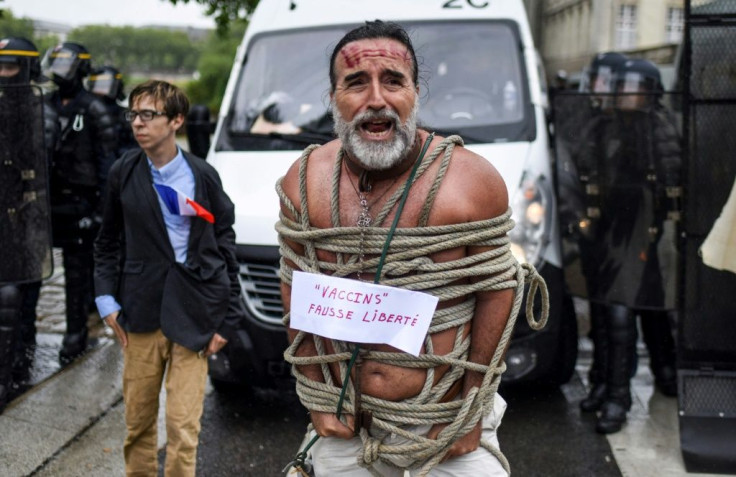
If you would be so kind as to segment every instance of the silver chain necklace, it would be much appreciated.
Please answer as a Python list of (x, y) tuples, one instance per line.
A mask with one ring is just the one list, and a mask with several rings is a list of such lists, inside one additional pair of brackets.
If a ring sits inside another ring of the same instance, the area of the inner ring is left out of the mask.
[(362, 281), (361, 275), (363, 267), (365, 254), (364, 253), (365, 230), (371, 225), (372, 219), (370, 215), (370, 211), (367, 199), (361, 191), (358, 195), (360, 202), (359, 202), (362, 209), (357, 220), (357, 225), (360, 229), (359, 252), (359, 268), (357, 274), (357, 280)]
[[(360, 235), (358, 251), (359, 268), (356, 275), (358, 280), (362, 281), (361, 275), (365, 258), (364, 247), (366, 229), (371, 226), (373, 220), (370, 214), (371, 207), (381, 200), (396, 183), (401, 175), (398, 175), (389, 186), (385, 189), (383, 193), (370, 204), (364, 193), (355, 186), (346, 165), (345, 166), (346, 171), (350, 183), (359, 199), (359, 204), (361, 207), (361, 211), (357, 219), (356, 224), (360, 229)], [(372, 189), (372, 187), (369, 183), (366, 188), (369, 193)]]

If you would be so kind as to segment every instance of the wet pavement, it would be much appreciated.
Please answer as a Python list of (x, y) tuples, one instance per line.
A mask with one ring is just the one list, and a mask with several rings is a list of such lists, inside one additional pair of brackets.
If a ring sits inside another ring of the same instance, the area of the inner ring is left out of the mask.
[[(43, 282), (37, 308), (37, 318), (36, 325), (37, 331), (35, 348), (29, 351), (33, 354), (27, 377), (22, 383), (15, 383), (11, 399), (21, 395), (58, 372), (61, 368), (58, 357), (64, 332), (66, 328), (65, 317), (65, 301), (64, 282), (61, 249), (53, 249), (54, 269), (51, 277)], [(94, 350), (111, 339), (112, 335), (103, 325), (97, 312), (90, 313), (88, 325), (90, 331), (89, 338), (88, 351)]]
[[(121, 388), (122, 355), (117, 343), (95, 313), (90, 315), (91, 335), (95, 338), (87, 354), (65, 368), (59, 367), (58, 354), (64, 329), (63, 274), (59, 264), (52, 278), (44, 283), (38, 310), (38, 343), (28, 385), (18, 389), (19, 395), (0, 416), (0, 475), (9, 477), (22, 476), (60, 477), (124, 475), (122, 445), (125, 434)], [(511, 464), (513, 475), (530, 476), (642, 476), (703, 477), (707, 474), (686, 474), (680, 453), (676, 399), (664, 397), (653, 389), (644, 346), (639, 346), (640, 361), (637, 374), (632, 382), (634, 401), (627, 425), (617, 434), (602, 436), (594, 432), (594, 416), (580, 412), (578, 403), (585, 396), (587, 371), (590, 364), (591, 344), (585, 336), (585, 309), (579, 308), (581, 338), (577, 372), (570, 382), (558, 388), (506, 387), (500, 391), (509, 405), (499, 432), (501, 448)], [(277, 476), (298, 450), (306, 429), (308, 415), (301, 406), (290, 381), (272, 389), (237, 390), (223, 394), (207, 386), (197, 466), (197, 476)], [(159, 410), (159, 436), (160, 459), (164, 458), (166, 437), (162, 405)]]

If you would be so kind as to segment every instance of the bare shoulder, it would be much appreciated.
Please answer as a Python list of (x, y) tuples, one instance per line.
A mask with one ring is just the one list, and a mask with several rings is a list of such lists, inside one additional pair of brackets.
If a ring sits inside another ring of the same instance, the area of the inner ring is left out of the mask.
[[(307, 172), (310, 177), (316, 175), (319, 177), (324, 176), (329, 170), (334, 162), (335, 155), (339, 148), (339, 141), (334, 140), (313, 150), (309, 157)], [(298, 208), (300, 163), (300, 158), (297, 158), (292, 164), (282, 179), (281, 186), (284, 192)]]
[(508, 210), (508, 194), (505, 182), (495, 167), (485, 158), (463, 147), (456, 146), (441, 189), (441, 196), (444, 202), (451, 201), (458, 213), (462, 214), (460, 219), (469, 221), (489, 219), (501, 215)]

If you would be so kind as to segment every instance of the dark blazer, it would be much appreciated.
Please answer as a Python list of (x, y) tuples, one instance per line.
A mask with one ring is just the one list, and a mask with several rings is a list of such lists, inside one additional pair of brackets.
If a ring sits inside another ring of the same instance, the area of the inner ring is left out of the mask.
[(219, 175), (207, 162), (188, 153), (182, 152), (194, 175), (196, 193), (193, 199), (214, 215), (214, 225), (198, 217), (192, 217), (186, 263), (177, 263), (169, 238), (145, 153), (133, 149), (119, 158), (110, 169), (102, 223), (94, 248), (96, 296), (113, 295), (122, 307), (119, 321), (125, 330), (136, 333), (151, 332), (160, 328), (168, 339), (194, 351), (204, 350), (215, 331), (230, 341), (243, 314), (238, 275), (239, 268), (235, 257), (234, 206), (223, 190)]

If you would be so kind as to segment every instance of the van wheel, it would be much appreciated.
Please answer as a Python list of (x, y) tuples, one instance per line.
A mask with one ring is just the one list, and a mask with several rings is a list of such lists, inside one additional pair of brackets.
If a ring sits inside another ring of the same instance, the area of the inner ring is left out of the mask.
[(554, 367), (550, 376), (550, 384), (557, 386), (567, 383), (574, 376), (578, 352), (578, 335), (577, 320), (573, 300), (569, 294), (565, 294), (563, 298), (560, 328), (559, 342), (559, 346), (555, 360)]

